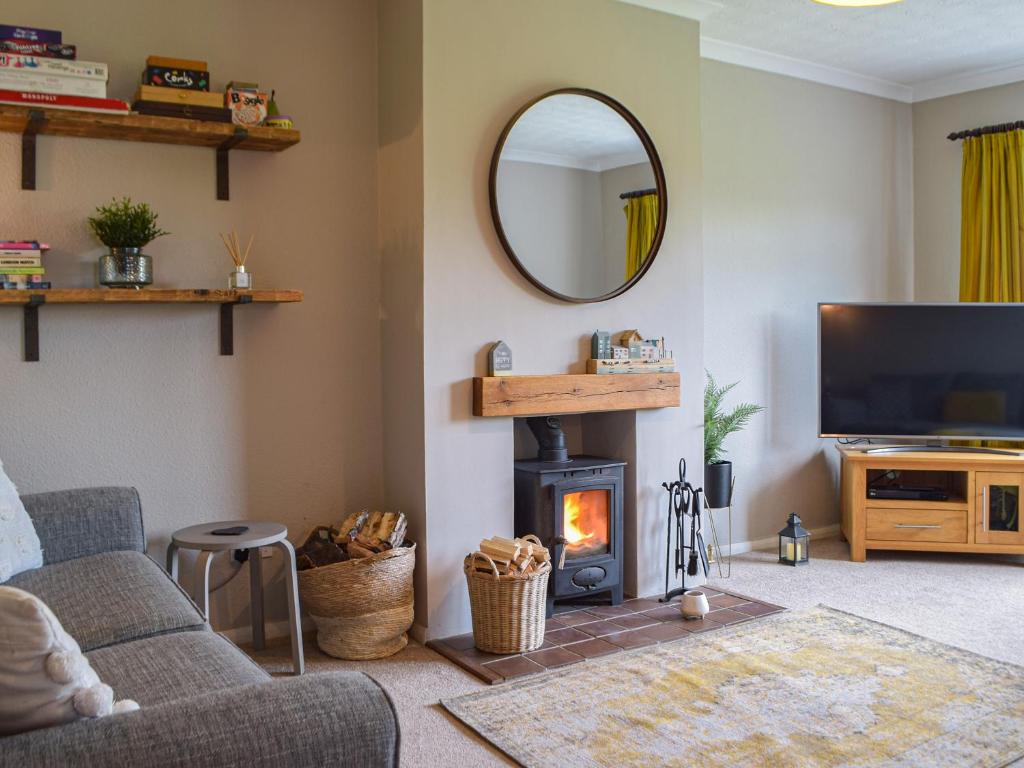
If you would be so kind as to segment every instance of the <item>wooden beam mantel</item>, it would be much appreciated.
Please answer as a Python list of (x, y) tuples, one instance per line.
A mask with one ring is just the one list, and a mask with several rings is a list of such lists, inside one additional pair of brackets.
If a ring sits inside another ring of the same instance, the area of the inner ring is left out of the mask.
[(505, 416), (527, 416), (675, 407), (680, 406), (680, 377), (678, 373), (651, 373), (628, 375), (568, 374), (554, 375), (474, 377), (474, 415), (486, 417)]

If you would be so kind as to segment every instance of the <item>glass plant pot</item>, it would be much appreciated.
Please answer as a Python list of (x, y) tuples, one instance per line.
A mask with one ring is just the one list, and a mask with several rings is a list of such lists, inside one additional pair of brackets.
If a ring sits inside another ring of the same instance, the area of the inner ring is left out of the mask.
[(153, 282), (152, 261), (151, 257), (142, 253), (142, 249), (137, 247), (130, 247), (121, 248), (111, 247), (109, 254), (100, 257), (98, 267), (100, 285), (115, 288), (132, 288), (139, 289)]

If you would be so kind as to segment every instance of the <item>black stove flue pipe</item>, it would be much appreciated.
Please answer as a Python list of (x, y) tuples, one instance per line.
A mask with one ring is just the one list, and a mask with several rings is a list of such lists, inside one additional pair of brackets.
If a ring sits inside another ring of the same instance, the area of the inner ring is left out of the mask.
[(539, 461), (554, 463), (566, 463), (570, 461), (564, 432), (558, 417), (552, 416), (545, 417), (533, 417), (527, 418), (527, 424), (537, 440), (539, 448), (537, 457)]

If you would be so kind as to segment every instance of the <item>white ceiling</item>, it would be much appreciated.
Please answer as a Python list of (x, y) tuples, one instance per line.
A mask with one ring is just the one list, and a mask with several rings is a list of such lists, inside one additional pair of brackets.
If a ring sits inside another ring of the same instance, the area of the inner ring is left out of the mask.
[(597, 171), (648, 161), (643, 145), (630, 125), (615, 111), (600, 101), (586, 96), (571, 94), (560, 94), (540, 100), (522, 115), (507, 136), (502, 152), (502, 161), (534, 162)]
[(701, 20), (702, 56), (826, 83), (906, 101), (917, 101), (1024, 79), (1024, 0), (908, 0), (892, 5), (861, 9), (828, 7), (808, 0), (623, 0), (627, 2)]

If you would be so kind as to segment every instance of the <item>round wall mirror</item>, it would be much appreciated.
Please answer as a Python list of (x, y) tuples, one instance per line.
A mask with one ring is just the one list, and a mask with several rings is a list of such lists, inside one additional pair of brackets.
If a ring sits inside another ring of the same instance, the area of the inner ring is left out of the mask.
[(603, 301), (623, 293), (639, 281), (654, 260), (664, 234), (667, 204), (664, 172), (652, 141), (638, 120), (620, 103), (601, 93), (584, 89), (561, 89), (534, 99), (513, 116), (498, 140), (490, 168), (490, 204), (498, 237), (515, 267), (540, 290), (562, 300), (581, 303)]

